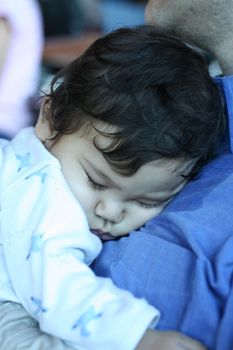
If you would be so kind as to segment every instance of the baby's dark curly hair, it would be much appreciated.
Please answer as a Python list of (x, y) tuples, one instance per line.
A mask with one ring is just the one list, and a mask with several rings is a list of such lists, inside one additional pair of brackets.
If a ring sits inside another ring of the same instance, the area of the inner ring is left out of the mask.
[(95, 120), (99, 120), (117, 127), (117, 133), (106, 134), (113, 140), (107, 149), (100, 149), (105, 158), (116, 171), (125, 175), (132, 175), (145, 163), (158, 159), (173, 159), (177, 158), (194, 159), (195, 163), (188, 177), (193, 178), (203, 165), (212, 158), (223, 134), (225, 126), (225, 118), (223, 98), (208, 72), (208, 65), (204, 57), (199, 50), (175, 36), (164, 33), (152, 26), (146, 25), (132, 28), (123, 28), (112, 32), (94, 42), (82, 56), (78, 58), (56, 75), (52, 82), (50, 93), (47, 95), (50, 107), (46, 117), (50, 119), (53, 129), (60, 134), (66, 134), (78, 131), (83, 124)]

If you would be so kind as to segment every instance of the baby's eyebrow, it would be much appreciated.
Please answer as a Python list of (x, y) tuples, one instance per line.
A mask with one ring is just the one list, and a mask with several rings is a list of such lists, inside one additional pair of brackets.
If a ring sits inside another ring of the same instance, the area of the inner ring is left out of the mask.
[(144, 197), (144, 200), (153, 202), (162, 202), (160, 203), (166, 202), (172, 199), (181, 191), (184, 186), (184, 182), (185, 183), (188, 181), (184, 179), (184, 180), (180, 182), (180, 183), (176, 185), (174, 189), (173, 189), (169, 192), (162, 195), (162, 192), (160, 197), (159, 198), (159, 193), (151, 193), (148, 197)]

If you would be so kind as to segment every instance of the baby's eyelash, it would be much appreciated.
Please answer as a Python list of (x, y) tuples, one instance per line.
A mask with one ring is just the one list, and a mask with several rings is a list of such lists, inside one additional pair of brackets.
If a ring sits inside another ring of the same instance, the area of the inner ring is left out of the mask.
[(139, 201), (136, 201), (139, 206), (143, 208), (148, 209), (159, 207), (162, 203), (150, 204)]
[(86, 171), (85, 171), (87, 178), (88, 183), (94, 190), (101, 191), (108, 189), (108, 187), (97, 183), (92, 179)]

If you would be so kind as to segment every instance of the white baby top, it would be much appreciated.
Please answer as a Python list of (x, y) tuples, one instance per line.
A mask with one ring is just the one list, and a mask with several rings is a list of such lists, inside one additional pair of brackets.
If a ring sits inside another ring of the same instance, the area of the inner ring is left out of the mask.
[(131, 293), (115, 287), (110, 279), (97, 277), (88, 266), (99, 253), (102, 247), (100, 239), (89, 231), (86, 217), (78, 201), (70, 190), (62, 174), (59, 161), (49, 153), (36, 136), (32, 127), (23, 130), (10, 142), (3, 144), (0, 149), (0, 194), (0, 221), (1, 225), (0, 238), (0, 299), (13, 301), (21, 303), (25, 308), (39, 323), (41, 329), (46, 332), (59, 337), (77, 349), (100, 350), (133, 350), (149, 325), (155, 325), (159, 316), (159, 312), (144, 300), (135, 298)]

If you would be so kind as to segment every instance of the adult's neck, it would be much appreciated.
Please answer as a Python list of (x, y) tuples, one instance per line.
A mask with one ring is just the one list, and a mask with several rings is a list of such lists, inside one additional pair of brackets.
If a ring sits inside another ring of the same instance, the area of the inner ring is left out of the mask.
[(233, 40), (231, 37), (231, 40), (223, 40), (220, 44), (219, 42), (218, 46), (215, 51), (215, 54), (217, 58), (222, 71), (223, 75), (233, 75)]

